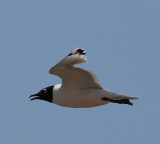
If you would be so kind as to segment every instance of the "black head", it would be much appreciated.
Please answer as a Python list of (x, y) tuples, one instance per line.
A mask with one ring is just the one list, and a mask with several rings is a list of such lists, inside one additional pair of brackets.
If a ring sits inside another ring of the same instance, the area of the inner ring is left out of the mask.
[(47, 87), (43, 89), (36, 94), (31, 95), (29, 98), (31, 98), (30, 101), (37, 99), (44, 100), (50, 102), (52, 102), (53, 98), (53, 87), (55, 86), (50, 86), (48, 87)]

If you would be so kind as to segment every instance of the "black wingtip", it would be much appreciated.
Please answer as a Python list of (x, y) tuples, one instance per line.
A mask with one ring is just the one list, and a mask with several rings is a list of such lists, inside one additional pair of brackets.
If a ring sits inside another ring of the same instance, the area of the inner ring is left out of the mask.
[(86, 54), (83, 49), (79, 48), (78, 48), (76, 52), (77, 53), (83, 55), (85, 55)]
[(80, 48), (76, 48), (74, 51), (67, 55), (70, 56), (75, 54), (84, 55), (87, 53), (83, 50), (85, 49)]
[(72, 51), (70, 54), (67, 55), (70, 56), (72, 55)]
[(112, 102), (112, 103), (125, 104), (132, 105), (133, 107), (133, 103), (130, 102), (129, 99), (124, 99), (126, 98), (116, 100), (108, 99), (110, 98), (103, 97), (102, 100)]

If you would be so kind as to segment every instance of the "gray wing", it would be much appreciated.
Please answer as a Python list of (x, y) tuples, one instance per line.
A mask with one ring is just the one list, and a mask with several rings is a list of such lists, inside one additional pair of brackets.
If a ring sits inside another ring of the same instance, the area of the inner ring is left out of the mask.
[(68, 89), (72, 89), (89, 88), (102, 88), (102, 86), (100, 84), (98, 77), (92, 72), (82, 68), (75, 67), (76, 64), (81, 64), (79, 63), (87, 62), (87, 58), (83, 49), (77, 48), (70, 53), (70, 54), (57, 64), (50, 69), (49, 72), (51, 74), (53, 74), (59, 76), (62, 80), (62, 87)]

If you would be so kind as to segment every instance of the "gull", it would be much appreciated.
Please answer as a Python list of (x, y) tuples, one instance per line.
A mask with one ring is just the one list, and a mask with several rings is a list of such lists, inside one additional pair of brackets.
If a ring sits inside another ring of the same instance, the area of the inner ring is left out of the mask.
[(58, 84), (54, 85), (44, 88), (37, 93), (30, 96), (30, 101), (37, 99), (42, 100), (44, 100), (58, 105), (66, 107), (79, 108), (86, 108), (104, 105), (104, 104), (111, 103), (124, 104), (133, 105), (130, 101), (130, 100), (134, 100), (139, 98), (123, 94), (120, 94), (109, 90), (102, 87), (98, 78), (94, 73), (86, 69), (82, 68), (76, 67), (76, 65), (82, 63), (87, 62), (87, 58), (84, 49), (80, 48), (76, 48), (68, 55), (57, 64), (50, 69), (49, 73), (57, 76), (61, 78), (62, 80), (62, 84)]

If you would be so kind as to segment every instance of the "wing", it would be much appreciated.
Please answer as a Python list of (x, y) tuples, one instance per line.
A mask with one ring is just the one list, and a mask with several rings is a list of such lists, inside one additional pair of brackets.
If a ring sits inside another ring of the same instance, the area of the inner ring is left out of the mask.
[(92, 72), (85, 69), (79, 68), (74, 66), (77, 64), (84, 63), (82, 62), (87, 62), (87, 58), (83, 49), (77, 48), (70, 53), (70, 54), (57, 64), (49, 70), (49, 73), (52, 74), (59, 76), (62, 80), (62, 86), (63, 88), (72, 89), (89, 88), (102, 88), (102, 86), (100, 84), (99, 80), (96, 75)]

